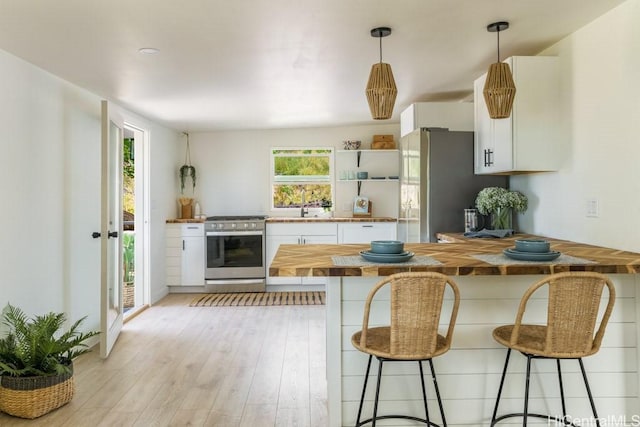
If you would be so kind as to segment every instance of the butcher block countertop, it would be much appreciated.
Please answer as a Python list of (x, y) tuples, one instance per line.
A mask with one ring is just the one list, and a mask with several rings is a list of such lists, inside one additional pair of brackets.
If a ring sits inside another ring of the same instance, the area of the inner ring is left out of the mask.
[(500, 256), (503, 250), (514, 246), (514, 239), (530, 239), (543, 237), (522, 234), (500, 239), (486, 238), (466, 238), (461, 234), (442, 234), (438, 237), (453, 243), (423, 243), (405, 244), (405, 250), (415, 253), (416, 257), (426, 256), (440, 263), (433, 265), (407, 265), (399, 264), (335, 265), (332, 256), (359, 257), (359, 252), (370, 248), (368, 244), (339, 244), (281, 245), (269, 269), (269, 276), (385, 276), (396, 273), (411, 271), (432, 271), (454, 276), (479, 275), (507, 275), (548, 274), (567, 271), (594, 271), (607, 274), (640, 274), (640, 254), (631, 252), (544, 237), (551, 243), (551, 250), (570, 256), (590, 261), (590, 263), (570, 264), (553, 261), (544, 263), (509, 260), (503, 264), (493, 264), (477, 259), (474, 255), (486, 256), (491, 255)]
[(307, 223), (330, 222), (371, 222), (397, 222), (397, 218), (385, 217), (318, 217), (308, 216), (306, 217), (270, 217), (266, 219), (266, 223)]

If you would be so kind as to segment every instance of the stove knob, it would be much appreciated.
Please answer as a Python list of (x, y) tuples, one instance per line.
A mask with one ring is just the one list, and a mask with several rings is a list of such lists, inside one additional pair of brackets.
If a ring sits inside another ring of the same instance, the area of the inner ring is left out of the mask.
[(256, 228), (257, 226), (257, 224), (255, 223), (251, 223), (251, 228)]
[(236, 228), (237, 226), (237, 224), (236, 223), (232, 223), (231, 226), (231, 228)]
[(246, 230), (249, 226), (249, 224), (248, 223), (244, 223), (243, 226)]

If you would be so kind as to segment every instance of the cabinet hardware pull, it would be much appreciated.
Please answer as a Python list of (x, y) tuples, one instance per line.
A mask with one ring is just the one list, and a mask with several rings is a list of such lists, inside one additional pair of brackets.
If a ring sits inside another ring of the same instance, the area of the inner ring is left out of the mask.
[(493, 166), (494, 161), (493, 160), (493, 150), (489, 149), (488, 150), (488, 165), (486, 166)]
[(108, 230), (107, 237), (108, 238), (117, 238), (118, 236), (118, 232), (116, 231), (109, 232)]
[(101, 233), (99, 232), (93, 232), (91, 236), (95, 239), (101, 237)]
[(366, 228), (373, 228), (373, 225), (364, 225), (361, 227)]
[(183, 238), (182, 243), (182, 249), (184, 252), (185, 248), (185, 241)]

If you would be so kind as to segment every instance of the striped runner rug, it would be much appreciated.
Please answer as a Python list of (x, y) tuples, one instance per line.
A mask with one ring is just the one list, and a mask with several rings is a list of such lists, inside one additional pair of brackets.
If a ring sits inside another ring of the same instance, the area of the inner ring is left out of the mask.
[(288, 305), (325, 305), (325, 291), (292, 291), (290, 292), (228, 293), (201, 294), (194, 298), (188, 306), (193, 307), (241, 306), (265, 306)]

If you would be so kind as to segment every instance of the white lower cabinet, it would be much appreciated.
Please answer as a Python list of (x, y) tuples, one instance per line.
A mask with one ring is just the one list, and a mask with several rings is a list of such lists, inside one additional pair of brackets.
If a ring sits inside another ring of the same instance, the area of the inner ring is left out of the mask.
[(188, 224), (167, 224), (166, 253), (166, 276), (167, 286), (204, 286), (205, 256), (205, 247), (204, 224), (186, 223)]
[[(278, 249), (281, 244), (337, 244), (337, 223), (267, 223), (266, 230), (266, 250), (267, 270), (273, 259)], [(267, 286), (273, 286), (268, 290), (293, 290), (304, 285), (304, 290), (319, 289), (324, 289), (326, 282), (326, 278), (322, 277), (275, 277), (267, 276)]]
[(396, 240), (397, 236), (397, 223), (393, 222), (355, 222), (353, 223), (338, 223), (338, 243), (342, 244), (359, 243), (369, 243), (373, 240)]

